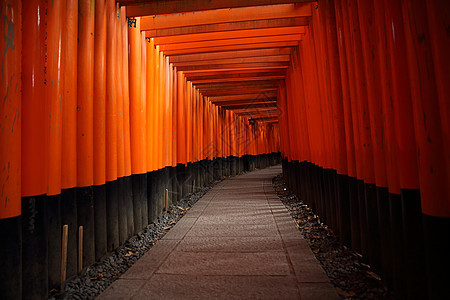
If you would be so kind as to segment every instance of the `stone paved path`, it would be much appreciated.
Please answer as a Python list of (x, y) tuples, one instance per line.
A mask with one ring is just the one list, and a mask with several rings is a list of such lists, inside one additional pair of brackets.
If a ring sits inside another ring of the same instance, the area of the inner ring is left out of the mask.
[(273, 190), (271, 179), (282, 171), (280, 165), (225, 180), (209, 191), (161, 240), (103, 293), (98, 299), (335, 299), (339, 299), (333, 287), (285, 208)]

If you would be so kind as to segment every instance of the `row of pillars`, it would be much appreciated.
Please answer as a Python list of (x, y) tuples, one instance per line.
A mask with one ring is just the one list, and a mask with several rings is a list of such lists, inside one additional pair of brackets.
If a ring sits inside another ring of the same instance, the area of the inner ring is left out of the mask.
[(313, 12), (311, 24), (293, 57), (284, 88), (286, 96), (281, 98), (281, 108), (284, 118), (280, 119), (282, 153), (285, 158), (285, 175), (298, 196), (313, 206), (346, 244), (361, 252), (374, 269), (380, 273), (399, 298), (418, 299), (442, 299), (450, 296), (447, 288), (449, 259), (450, 199), (450, 91), (448, 83), (450, 79), (450, 37), (448, 33), (450, 18), (450, 3), (446, 1), (424, 0), (396, 0), (392, 1), (364, 0), (320, 0)]
[[(197, 187), (227, 173), (238, 172), (237, 163), (278, 152), (279, 131), (277, 125), (260, 123), (250, 126), (246, 119), (211, 103), (198, 89), (170, 64), (169, 59), (139, 29), (139, 20), (126, 20), (126, 7), (119, 7), (114, 0), (71, 0), (57, 1), (35, 0), (24, 2), (16, 0), (2, 0), (0, 6), (3, 32), (0, 47), (3, 54), (0, 99), (0, 222), (2, 269), (0, 273), (0, 294), (8, 299), (40, 297), (45, 299), (48, 290), (60, 287), (62, 228), (68, 224), (67, 278), (76, 274), (77, 245), (83, 245), (82, 257), (83, 269), (124, 243), (126, 239), (154, 221), (162, 211), (167, 188), (171, 203), (191, 190), (194, 178)], [(82, 243), (77, 242), (79, 226), (83, 228)], [(220, 172), (213, 169), (215, 164), (220, 164)]]

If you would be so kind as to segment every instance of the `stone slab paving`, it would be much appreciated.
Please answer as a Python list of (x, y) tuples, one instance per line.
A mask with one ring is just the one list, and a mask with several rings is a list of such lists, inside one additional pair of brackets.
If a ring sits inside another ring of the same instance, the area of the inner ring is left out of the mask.
[(202, 198), (186, 214), (161, 240), (103, 293), (97, 299), (287, 299), (318, 300), (339, 299), (338, 295), (287, 211), (272, 188), (272, 178), (281, 172), (280, 165), (224, 180), (212, 189)]

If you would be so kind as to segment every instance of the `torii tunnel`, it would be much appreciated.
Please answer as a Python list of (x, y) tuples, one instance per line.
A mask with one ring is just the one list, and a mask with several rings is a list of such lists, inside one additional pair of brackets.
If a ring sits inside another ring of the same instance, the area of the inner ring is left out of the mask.
[[(281, 163), (288, 186), (326, 222), (344, 244), (358, 251), (400, 299), (445, 299), (449, 294), (450, 206), (450, 1), (444, 0), (152, 0), (1, 0), (2, 58), (0, 100), (0, 299), (43, 299), (64, 281), (96, 262), (152, 222), (170, 205), (197, 188), (215, 179)], [(61, 268), (62, 255), (68, 264)]]

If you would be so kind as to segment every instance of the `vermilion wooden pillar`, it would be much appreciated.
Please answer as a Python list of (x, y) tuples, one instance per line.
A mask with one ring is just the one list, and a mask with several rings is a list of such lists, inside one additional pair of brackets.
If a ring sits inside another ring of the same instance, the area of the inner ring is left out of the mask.
[[(95, 235), (94, 212), (94, 192), (93, 188), (94, 180), (94, 112), (94, 45), (95, 5), (94, 1), (83, 0), (79, 0), (78, 7), (78, 42), (77, 97), (77, 160), (77, 183), (79, 188), (77, 192), (77, 197), (78, 225), (83, 227), (83, 256), (82, 258), (83, 266), (89, 266), (95, 262)], [(77, 232), (77, 227), (68, 230)], [(76, 250), (76, 243), (71, 247)], [(69, 55), (67, 60), (72, 61)]]
[(3, 37), (0, 42), (0, 50), (4, 53), (2, 79), (0, 86), (0, 94), (4, 103), (0, 108), (0, 126), (4, 129), (0, 131), (0, 166), (3, 171), (0, 176), (0, 183), (3, 187), (3, 193), (0, 197), (1, 208), (0, 215), (0, 224), (2, 235), (2, 241), (0, 248), (3, 263), (0, 279), (0, 294), (7, 298), (21, 298), (22, 294), (21, 227), (20, 217), (21, 213), (21, 127), (21, 72), (22, 64), (21, 60), (22, 42), (22, 1), (1, 1), (1, 16), (3, 24)]
[(358, 180), (363, 178), (362, 172), (363, 168), (361, 153), (361, 147), (356, 105), (356, 93), (355, 82), (354, 61), (352, 57), (352, 47), (351, 43), (349, 21), (348, 16), (347, 1), (340, 1), (335, 3), (338, 8), (337, 19), (341, 19), (340, 24), (340, 33), (339, 31), (341, 58), (340, 62), (342, 69), (343, 83), (343, 93), (348, 92), (344, 98), (345, 110), (347, 113), (346, 120), (348, 127), (347, 132), (349, 135), (347, 140), (351, 141), (349, 152), (348, 160), (351, 164), (349, 166), (350, 175), (349, 182), (349, 187), (350, 209), (352, 229), (352, 244), (355, 249), (362, 252), (366, 252), (366, 244), (361, 235), (360, 197), (358, 191)]
[(62, 51), (64, 10), (63, 2), (48, 3), (47, 42), (47, 57), (46, 100), (48, 120), (47, 125), (49, 129), (48, 134), (48, 178), (47, 195), (50, 196), (47, 200), (46, 206), (48, 233), (53, 238), (48, 241), (48, 256), (54, 258), (48, 261), (48, 281), (49, 288), (59, 287), (60, 281), (60, 268), (59, 263), (60, 259), (61, 231), (60, 199), (61, 187), (61, 161), (62, 139), (61, 133), (63, 80), (61, 70), (63, 62), (61, 60)]
[(131, 143), (130, 120), (130, 110), (129, 87), (129, 79), (128, 72), (129, 68), (128, 41), (128, 24), (126, 16), (126, 7), (124, 6), (120, 8), (119, 15), (119, 20), (120, 26), (118, 30), (120, 30), (122, 38), (118, 42), (118, 47), (122, 47), (121, 54), (121, 61), (118, 62), (121, 64), (121, 75), (119, 79), (121, 83), (122, 89), (123, 106), (118, 108), (122, 110), (123, 120), (123, 140), (124, 144), (123, 146), (124, 150), (123, 157), (124, 163), (123, 186), (125, 203), (124, 204), (126, 208), (126, 215), (127, 237), (133, 236), (134, 228), (132, 184), (131, 155)]
[(106, 89), (105, 130), (106, 180), (106, 192), (107, 200), (106, 204), (107, 212), (107, 240), (108, 252), (119, 246), (118, 201), (117, 170), (117, 100), (116, 89), (117, 55), (116, 40), (117, 30), (116, 21), (117, 17), (116, 12), (116, 6), (114, 1), (107, 0), (106, 5)]
[[(396, 246), (398, 238), (392, 239), (394, 252), (400, 259), (393, 258), (393, 262), (402, 262), (406, 271), (407, 293), (412, 297), (424, 297), (424, 280), (425, 282), (423, 239), (416, 238), (423, 230), (420, 209), (420, 205), (415, 136), (410, 132), (414, 129), (409, 79), (404, 70), (408, 70), (405, 39), (400, 1), (388, 2), (383, 3), (374, 2), (380, 15), (384, 14), (385, 19), (388, 65), (392, 80), (391, 84), (387, 86), (392, 88), (392, 99), (386, 99), (385, 110), (386, 122), (390, 120), (392, 114), (393, 121), (392, 125), (386, 123), (387, 133), (387, 152), (388, 174), (391, 208), (395, 208), (400, 194), (403, 208), (401, 216), (390, 213), (392, 221), (400, 218), (402, 230), (405, 235), (404, 240), (406, 244), (400, 247)], [(398, 275), (394, 278), (403, 286), (405, 279)], [(398, 274), (399, 265), (393, 263), (394, 275)], [(405, 209), (405, 203), (409, 208), (410, 214)], [(400, 285), (394, 280), (394, 285)], [(407, 258), (408, 262), (404, 262)]]
[[(45, 66), (46, 6), (45, 1), (29, 1), (23, 9), (23, 35), (29, 36), (22, 41), (22, 111), (20, 121), (15, 125), (21, 124), (21, 166), (22, 210), (22, 221), (24, 225), (21, 229), (22, 233), (22, 258), (23, 272), (28, 275), (22, 278), (22, 291), (16, 291), (22, 293), (23, 299), (32, 295), (39, 295), (39, 297), (46, 297), (48, 293), (47, 274), (47, 235), (45, 215), (45, 196), (47, 185), (46, 164), (47, 154), (47, 143), (46, 138), (48, 131), (45, 101)], [(11, 141), (5, 144), (1, 136), (0, 138), (2, 145), (8, 145)], [(0, 150), (2, 158), (7, 156)], [(28, 286), (35, 286), (32, 291)], [(34, 223), (33, 227), (25, 226)], [(3, 245), (10, 247), (5, 241)], [(16, 268), (22, 268), (19, 263)], [(14, 41), (16, 47), (18, 41)], [(0, 115), (4, 116), (3, 110)], [(6, 59), (10, 59), (8, 54)], [(5, 230), (2, 226), (1, 231)]]
[(129, 47), (130, 51), (129, 64), (130, 88), (130, 98), (131, 150), (132, 174), (141, 174), (146, 172), (146, 164), (144, 164), (144, 154), (145, 130), (145, 117), (144, 113), (146, 113), (145, 106), (142, 100), (142, 91), (141, 87), (142, 83), (141, 76), (142, 72), (141, 68), (142, 62), (141, 54), (142, 55), (140, 23), (140, 18), (136, 18), (136, 27), (133, 25), (129, 27)]
[(140, 175), (146, 174), (147, 170), (145, 148), (146, 144), (146, 106), (145, 100), (142, 94), (143, 74), (143, 63), (145, 66), (145, 61), (142, 57), (142, 35), (140, 29), (140, 18), (135, 18), (135, 23), (129, 24), (128, 32), (129, 34), (129, 65), (130, 99), (130, 130), (131, 168), (133, 176), (132, 180), (133, 192), (133, 208), (134, 234), (142, 229), (142, 212), (143, 210), (142, 179)]
[(129, 176), (132, 174), (131, 169), (131, 151), (130, 120), (130, 116), (129, 81), (129, 76), (127, 76), (129, 69), (128, 41), (128, 24), (126, 16), (126, 7), (124, 6), (120, 8), (120, 18), (122, 34), (122, 40), (118, 42), (120, 43), (122, 48), (122, 65), (123, 95), (123, 118), (124, 126), (123, 124), (124, 136), (124, 156), (125, 176)]
[(93, 96), (95, 100), (93, 103), (94, 116), (93, 121), (93, 128), (94, 146), (93, 150), (94, 176), (94, 194), (95, 244), (95, 259), (103, 257), (107, 250), (107, 232), (106, 191), (105, 183), (106, 179), (106, 111), (106, 32), (106, 0), (95, 1), (94, 48), (94, 71)]
[(394, 193), (398, 199), (399, 191), (399, 180), (397, 162), (397, 141), (395, 137), (395, 128), (393, 110), (391, 103), (392, 95), (392, 86), (391, 65), (387, 47), (387, 34), (386, 29), (388, 26), (385, 22), (385, 13), (386, 9), (382, 1), (374, 1), (374, 13), (375, 23), (378, 27), (378, 33), (379, 37), (375, 44), (377, 56), (380, 80), (380, 87), (382, 111), (382, 115), (377, 117), (377, 122), (381, 122), (384, 132), (384, 152), (386, 167), (386, 177), (387, 189), (378, 187), (378, 209), (379, 213), (378, 217), (380, 230), (382, 263), (381, 266), (381, 274), (384, 280), (391, 289), (393, 281), (393, 268), (392, 247), (391, 228), (389, 220), (391, 219), (390, 204)]
[(338, 175), (336, 179), (337, 195), (337, 213), (342, 241), (350, 245), (351, 241), (350, 218), (350, 209), (348, 183), (346, 175), (348, 174), (347, 157), (347, 153), (348, 149), (346, 135), (346, 127), (343, 99), (343, 90), (341, 76), (338, 42), (338, 36), (337, 32), (335, 7), (333, 1), (324, 1), (325, 26), (326, 34), (327, 51), (329, 64), (330, 81), (332, 114), (334, 131), (334, 139), (336, 155), (336, 170)]
[[(422, 210), (425, 229), (425, 243), (428, 286), (428, 296), (433, 299), (445, 298), (450, 295), (447, 288), (448, 274), (445, 267), (450, 264), (448, 256), (450, 249), (439, 241), (443, 232), (447, 232), (450, 227), (450, 205), (449, 198), (450, 168), (448, 164), (448, 153), (445, 152), (448, 138), (444, 133), (448, 133), (448, 128), (444, 128), (443, 124), (448, 124), (448, 106), (441, 98), (445, 93), (442, 87), (442, 76), (448, 78), (448, 70), (443, 70), (440, 64), (439, 57), (448, 47), (448, 36), (441, 34), (446, 26), (442, 27), (448, 20), (431, 21), (430, 28), (427, 13), (429, 9), (431, 16), (435, 15), (437, 6), (427, 4), (423, 1), (413, 1), (405, 0), (402, 1), (405, 32), (414, 121), (415, 136), (417, 145), (417, 156)], [(437, 3), (442, 11), (448, 12), (448, 4)], [(437, 41), (436, 36), (441, 36), (442, 41)], [(443, 58), (442, 64), (446, 64), (447, 60)], [(441, 26), (435, 26), (436, 22), (440, 22)]]
[(131, 178), (125, 177), (125, 155), (124, 108), (125, 95), (124, 88), (124, 82), (123, 77), (127, 76), (127, 72), (124, 72), (123, 55), (124, 50), (123, 43), (122, 15), (121, 17), (122, 10), (116, 7), (117, 16), (116, 25), (116, 40), (115, 45), (117, 53), (116, 77), (117, 87), (117, 138), (117, 173), (118, 197), (119, 215), (119, 243), (123, 244), (126, 240), (132, 234), (128, 218), (132, 216), (129, 203), (132, 202), (132, 189), (129, 185), (131, 182)]

